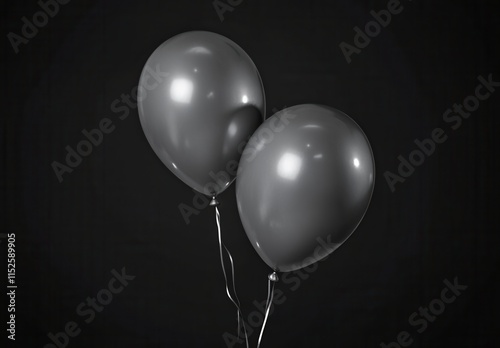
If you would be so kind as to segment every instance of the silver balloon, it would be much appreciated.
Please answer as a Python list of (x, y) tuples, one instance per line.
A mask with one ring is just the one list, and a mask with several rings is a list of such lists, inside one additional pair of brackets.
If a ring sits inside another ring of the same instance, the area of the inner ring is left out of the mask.
[(245, 148), (240, 162), (236, 186), (238, 209), (246, 234), (259, 255), (273, 270), (285, 272), (305, 267), (323, 258), (340, 246), (355, 230), (367, 210), (374, 187), (375, 166), (372, 151), (366, 136), (357, 124), (341, 111), (325, 106), (306, 104), (284, 109), (265, 121), (256, 131)]
[(178, 35), (166, 41), (155, 50), (148, 60), (141, 74), (138, 90), (138, 103), (141, 125), (150, 144), (159, 158), (177, 177), (197, 191), (209, 195), (215, 195), (225, 190), (235, 178), (237, 165), (245, 142), (265, 118), (265, 99), (262, 81), (255, 65), (243, 49), (227, 38), (211, 32), (194, 31)]

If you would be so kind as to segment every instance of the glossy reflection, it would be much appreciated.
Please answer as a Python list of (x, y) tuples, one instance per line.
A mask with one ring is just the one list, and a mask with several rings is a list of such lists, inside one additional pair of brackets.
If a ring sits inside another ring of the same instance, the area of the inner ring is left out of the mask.
[(294, 154), (290, 153), (286, 153), (280, 157), (277, 167), (277, 172), (279, 176), (285, 179), (291, 180), (295, 180), (300, 170), (302, 163), (302, 159), (298, 156)]
[(241, 152), (238, 148), (255, 130), (265, 119), (265, 98), (262, 82), (256, 67), (250, 58), (237, 44), (218, 34), (200, 31), (182, 33), (170, 39), (158, 47), (149, 58), (140, 77), (138, 105), (141, 124), (149, 143), (163, 163), (179, 178), (197, 191), (210, 195), (220, 193), (228, 187), (235, 177), (233, 164), (239, 160)]
[(190, 103), (191, 101), (193, 90), (193, 84), (190, 80), (179, 78), (172, 81), (170, 89), (170, 97), (174, 102), (185, 103)]
[[(358, 125), (341, 111), (325, 106), (308, 104), (295, 106), (281, 111), (265, 121), (253, 135), (241, 159), (236, 186), (237, 202), (242, 223), (249, 239), (261, 258), (274, 270), (292, 271), (312, 264), (335, 250), (352, 234), (366, 212), (374, 187), (375, 166), (371, 148), (366, 137)], [(273, 137), (262, 137), (266, 129), (274, 129)]]

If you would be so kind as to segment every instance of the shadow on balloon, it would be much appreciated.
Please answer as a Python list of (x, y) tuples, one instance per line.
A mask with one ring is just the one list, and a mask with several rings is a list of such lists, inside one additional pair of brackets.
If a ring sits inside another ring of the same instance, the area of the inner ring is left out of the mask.
[(209, 206), (211, 197), (221, 195), (234, 181), (237, 174), (240, 159), (251, 136), (261, 124), (265, 116), (255, 105), (245, 105), (236, 110), (228, 116), (228, 122), (222, 138), (218, 140), (217, 148), (225, 157), (230, 159), (204, 175), (210, 179), (204, 184), (202, 191), (193, 189), (194, 194), (190, 204), (180, 203), (178, 208), (186, 224), (190, 224), (193, 215), (199, 215), (200, 212)]

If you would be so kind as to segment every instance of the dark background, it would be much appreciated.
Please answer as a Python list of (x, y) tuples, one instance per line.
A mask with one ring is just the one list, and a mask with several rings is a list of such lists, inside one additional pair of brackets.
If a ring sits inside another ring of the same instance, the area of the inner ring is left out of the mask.
[[(141, 129), (136, 108), (123, 122), (109, 107), (122, 93), (130, 94), (150, 53), (169, 37), (190, 30), (210, 30), (233, 39), (252, 57), (262, 76), (266, 92), (268, 118), (274, 109), (307, 102), (332, 105), (356, 119), (370, 139), (377, 165), (377, 181), (371, 205), (361, 225), (349, 240), (294, 290), (291, 284), (277, 284), (287, 297), (270, 318), (262, 347), (379, 347), (381, 342), (393, 342), (400, 331), (408, 330), (414, 339), (413, 347), (500, 347), (499, 293), (498, 177), (500, 89), (454, 132), (443, 122), (442, 113), (474, 92), (478, 75), (500, 81), (499, 1), (403, 1), (404, 10), (348, 64), (339, 49), (340, 41), (353, 42), (354, 26), (362, 27), (372, 18), (369, 11), (385, 9), (388, 1), (244, 1), (220, 21), (210, 1), (92, 1), (74, 0), (61, 7), (58, 14), (15, 54), (6, 36), (2, 46), (2, 233), (17, 233), (17, 326), (15, 347), (42, 347), (50, 342), (47, 334), (61, 332), (68, 321), (76, 321), (83, 332), (71, 339), (67, 347), (224, 347), (223, 332), (236, 333), (235, 309), (226, 297), (218, 255), (214, 210), (206, 208), (186, 225), (177, 207), (181, 203), (191, 204), (194, 193), (163, 166), (151, 149)], [(239, 295), (247, 315), (255, 309), (251, 301), (266, 299), (268, 269), (250, 245), (238, 218), (233, 185), (220, 197), (224, 239), (235, 257)], [(392, 194), (382, 174), (386, 171), (397, 172), (398, 155), (406, 156), (415, 148), (414, 139), (428, 138), (435, 127), (442, 127), (450, 137)], [(60, 184), (50, 166), (53, 161), (63, 162), (68, 144), (74, 148), (83, 137), (80, 131), (96, 128), (103, 117), (110, 117), (117, 128)], [(88, 325), (75, 312), (77, 305), (107, 286), (112, 270), (124, 268), (136, 278)], [(469, 287), (420, 335), (408, 324), (409, 315), (439, 296), (446, 280), (455, 279)], [(30, 17), (40, 9), (35, 0), (10, 2), (2, 4), (2, 32), (20, 34), (23, 16)], [(6, 240), (1, 243), (2, 291), (6, 277)], [(6, 296), (2, 296), (2, 340), (7, 319)], [(256, 346), (257, 332), (251, 336), (251, 346)]]

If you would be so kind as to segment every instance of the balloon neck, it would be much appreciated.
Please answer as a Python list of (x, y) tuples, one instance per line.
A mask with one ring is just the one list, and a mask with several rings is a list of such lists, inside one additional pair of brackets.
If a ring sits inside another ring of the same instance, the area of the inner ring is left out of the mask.
[(277, 282), (279, 281), (279, 277), (277, 273), (275, 272), (272, 273), (268, 275), (268, 279), (273, 282)]
[(212, 199), (209, 204), (210, 206), (214, 206), (214, 207), (219, 205), (220, 204), (215, 195), (214, 197), (213, 195)]

